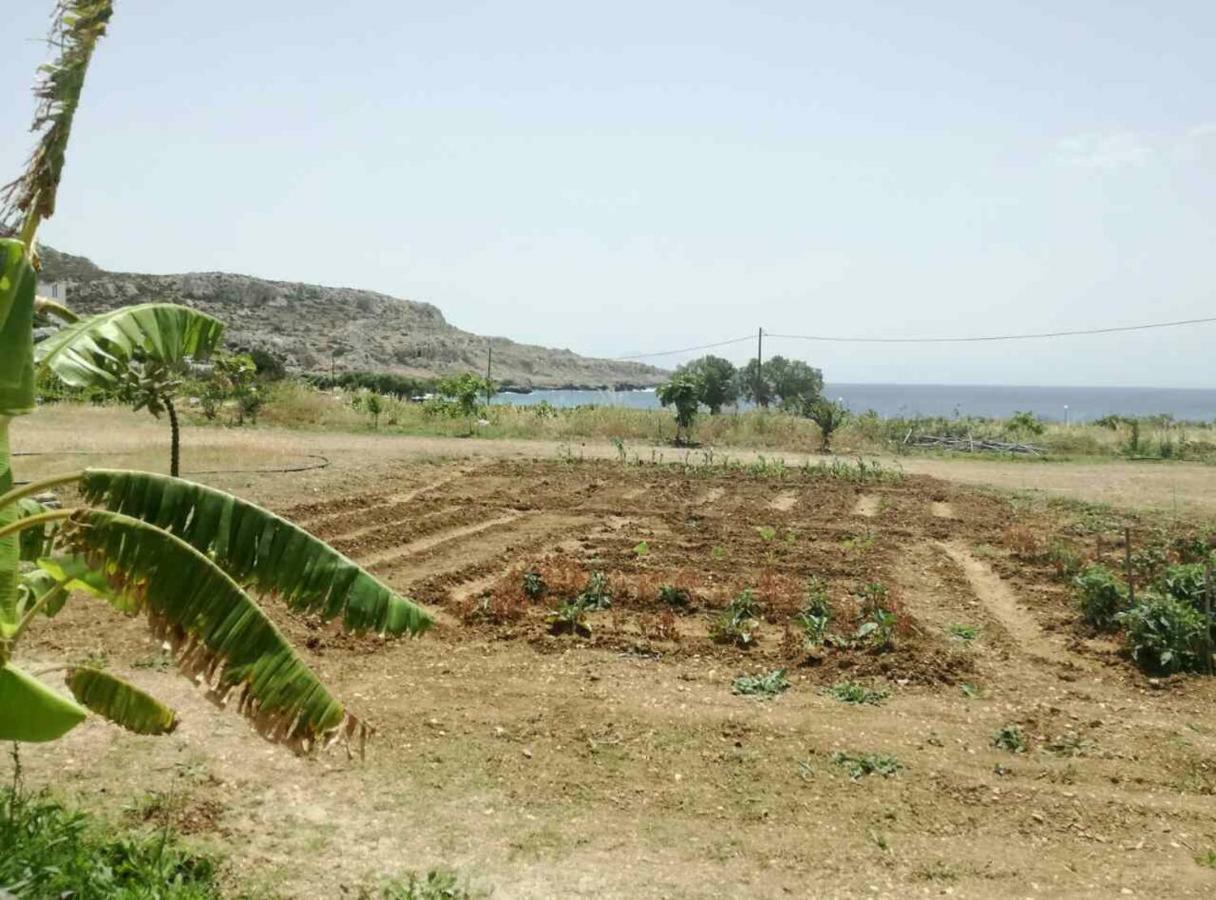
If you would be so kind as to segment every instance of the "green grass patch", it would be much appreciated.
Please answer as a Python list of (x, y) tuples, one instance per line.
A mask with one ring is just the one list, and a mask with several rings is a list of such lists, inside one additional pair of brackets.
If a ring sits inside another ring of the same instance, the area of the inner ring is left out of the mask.
[(0, 790), (0, 894), (32, 898), (61, 897), (175, 900), (197, 900), (220, 897), (215, 860), (183, 848), (172, 834), (164, 831), (152, 834), (110, 827), (86, 813), (70, 809), (46, 793), (32, 794), (9, 788)]

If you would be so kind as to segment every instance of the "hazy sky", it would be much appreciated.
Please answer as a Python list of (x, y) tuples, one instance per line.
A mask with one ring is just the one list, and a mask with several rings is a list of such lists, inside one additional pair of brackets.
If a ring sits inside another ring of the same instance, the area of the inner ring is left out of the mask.
[[(435, 303), (457, 326), (598, 355), (619, 355), (705, 343), (756, 331), (901, 336), (1048, 330), (1216, 315), (1216, 5), (1209, 2), (721, 2), (507, 3), (293, 0), (119, 0), (111, 32), (97, 53), (74, 134), (57, 217), (43, 229), (43, 240), (112, 269), (163, 272), (218, 270), (371, 289)], [(882, 348), (771, 341), (765, 350), (809, 359), (835, 381), (1214, 386), (1215, 326), (1038, 343)], [(7, 3), (0, 71), (0, 171), (15, 173), (28, 147), (29, 81), (40, 60), (49, 1)]]

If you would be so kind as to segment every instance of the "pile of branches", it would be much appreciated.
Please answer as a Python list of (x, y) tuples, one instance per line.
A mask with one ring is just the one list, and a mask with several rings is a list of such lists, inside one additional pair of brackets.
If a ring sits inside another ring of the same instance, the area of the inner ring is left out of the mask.
[(991, 452), (1041, 456), (1046, 454), (1046, 448), (1030, 444), (969, 436), (961, 437), (941, 435), (920, 434), (916, 435), (909, 431), (903, 442), (906, 446), (936, 448), (968, 453)]

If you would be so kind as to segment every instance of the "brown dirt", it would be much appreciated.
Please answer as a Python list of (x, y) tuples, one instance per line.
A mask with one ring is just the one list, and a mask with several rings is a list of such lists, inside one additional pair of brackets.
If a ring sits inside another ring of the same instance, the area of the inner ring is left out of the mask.
[[(261, 741), (235, 713), (214, 708), (170, 670), (142, 627), (80, 597), (22, 646), (34, 668), (103, 653), (112, 668), (179, 708), (183, 725), (169, 738), (141, 738), (92, 720), (56, 745), (26, 748), (27, 776), (117, 813), (147, 794), (177, 797), (183, 829), (225, 853), (231, 886), (295, 897), (340, 896), (395, 872), (450, 866), (500, 897), (626, 897), (1213, 896), (1216, 874), (1193, 860), (1216, 846), (1216, 730), (1210, 715), (1216, 687), (1207, 679), (1148, 680), (1111, 643), (1084, 632), (1046, 552), (1050, 540), (1064, 541), (1084, 557), (1114, 558), (1124, 521), (1146, 535), (1166, 526), (1153, 519), (1033, 502), (915, 475), (897, 484), (867, 484), (613, 463), (467, 457), (478, 444), (460, 441), (462, 462), (447, 462), (391, 439), (242, 432), (231, 436), (258, 461), (320, 451), (334, 460), (325, 473), (212, 477), (297, 518), (442, 614), (437, 629), (416, 642), (354, 637), (266, 606), (336, 692), (379, 729), (362, 761), (336, 750), (303, 759)], [(861, 585), (881, 582), (900, 618), (893, 648), (802, 649), (794, 619), (809, 575), (825, 581), (839, 634), (852, 635), (862, 618)], [(590, 637), (552, 635), (545, 614), (597, 570), (609, 577), (613, 607), (589, 615)], [(763, 613), (750, 650), (710, 641), (710, 622), (742, 588), (754, 589)], [(770, 702), (731, 694), (734, 677), (785, 667), (793, 687)], [(893, 754), (905, 768), (852, 781), (831, 759), (836, 751)], [(891, 691), (881, 706), (849, 707), (823, 691), (845, 678)], [(991, 746), (992, 734), (1009, 724), (1020, 727), (1031, 747), (1016, 755)], [(692, 609), (668, 610), (656, 597), (663, 583), (689, 590)], [(531, 602), (520, 589), (524, 569), (541, 571), (551, 595)], [(143, 461), (128, 433), (111, 431), (113, 445)], [(205, 432), (217, 459), (236, 453)], [(955, 624), (978, 629), (971, 642), (952, 635)]]

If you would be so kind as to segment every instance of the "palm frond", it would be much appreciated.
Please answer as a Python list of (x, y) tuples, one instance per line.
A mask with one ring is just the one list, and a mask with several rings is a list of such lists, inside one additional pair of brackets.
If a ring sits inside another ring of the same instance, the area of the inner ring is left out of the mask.
[(137, 734), (158, 735), (172, 732), (178, 723), (176, 713), (145, 692), (112, 674), (92, 667), (77, 667), (69, 669), (66, 681), (71, 692), (80, 704), (111, 722)]
[(237, 582), (265, 594), (281, 596), (293, 609), (315, 613), (328, 620), (341, 617), (345, 628), (358, 632), (371, 631), (390, 635), (423, 633), (432, 623), (430, 615), (415, 603), (399, 596), (345, 556), (297, 526), (256, 505), (204, 485), (157, 474), (117, 470), (89, 469), (84, 472), (79, 486), (88, 503), (151, 523), (177, 536), (207, 556)]
[(0, 191), (0, 233), (19, 232), (22, 242), (30, 249), (38, 223), (54, 214), (57, 192), (64, 164), (66, 149), (89, 63), (97, 42), (104, 34), (112, 13), (112, 0), (58, 0), (48, 41), (56, 55), (53, 61), (42, 66), (34, 90), (37, 104), (31, 130), (40, 137), (28, 160), (25, 172)]
[(175, 304), (149, 303), (119, 308), (69, 324), (38, 344), (34, 352), (38, 367), (51, 371), (67, 384), (76, 387), (116, 384), (133, 359), (138, 358), (174, 365), (188, 358), (204, 359), (219, 345), (224, 326), (219, 320), (197, 310)]
[(197, 549), (158, 527), (130, 517), (103, 510), (83, 509), (66, 522), (62, 532), (64, 544), (104, 576), (121, 605), (144, 611), (155, 636), (169, 642), (181, 672), (205, 685), (214, 701), (224, 705), (236, 693), (236, 706), (267, 738), (304, 748), (339, 734), (366, 733), (365, 725), (344, 710), (263, 612), (233, 580)]

